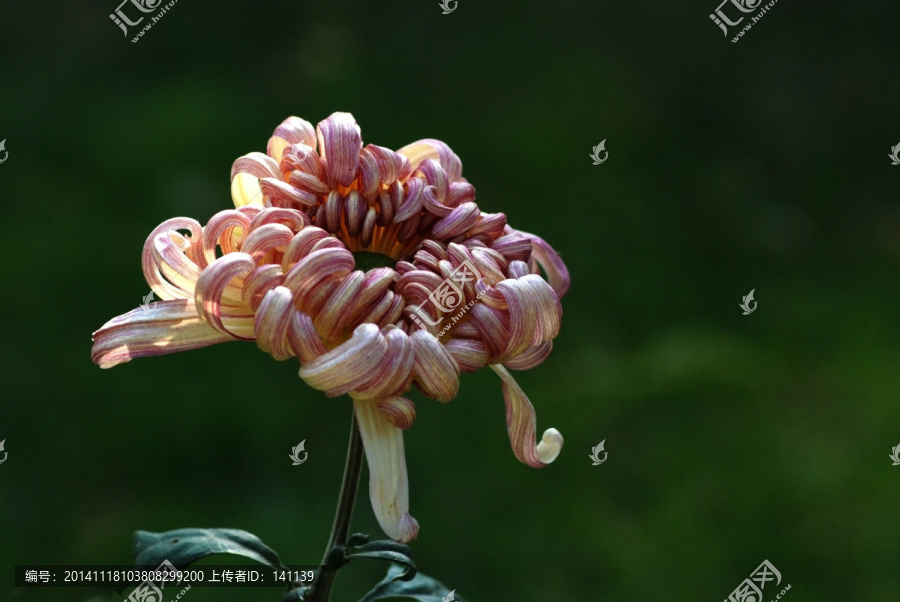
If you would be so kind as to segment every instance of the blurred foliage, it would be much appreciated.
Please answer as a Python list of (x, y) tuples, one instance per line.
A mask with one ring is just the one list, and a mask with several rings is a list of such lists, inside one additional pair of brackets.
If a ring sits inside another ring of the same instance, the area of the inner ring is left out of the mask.
[[(345, 399), (327, 399), (298, 380), (296, 361), (278, 363), (251, 344), (231, 344), (99, 370), (90, 360), (90, 333), (112, 317), (136, 307), (147, 290), (140, 268), (141, 247), (150, 230), (167, 218), (184, 214), (202, 221), (230, 205), (229, 169), (236, 156), (263, 149), (274, 126), (291, 113), (316, 123), (337, 109), (354, 113), (366, 141), (394, 148), (423, 137), (443, 138), (457, 153), (485, 211), (505, 211), (513, 227), (540, 234), (562, 253), (573, 275), (560, 336), (547, 363), (516, 377), (537, 408), (539, 428), (557, 427), (567, 439), (559, 460), (541, 471), (519, 464), (508, 448), (500, 383), (489, 371), (463, 377), (459, 398), (446, 405), (415, 396), (419, 420), (405, 435), (413, 513), (423, 527), (413, 548), (417, 565), (471, 601), (721, 600), (765, 558), (792, 584), (789, 601), (897, 599), (900, 472), (886, 456), (900, 440), (900, 279), (899, 167), (892, 167), (886, 153), (900, 140), (895, 2), (842, 3), (780, 2), (736, 45), (723, 38), (708, 17), (719, 0), (682, 3), (465, 2), (447, 17), (431, 3), (180, 1), (135, 45), (107, 18), (117, 1), (86, 6), (52, 1), (0, 6), (0, 134), (10, 155), (1, 166), (4, 320), (0, 350), (0, 433), (10, 457), (0, 468), (0, 585), (13, 601), (88, 599), (90, 592), (15, 590), (10, 566), (27, 563), (128, 564), (132, 531), (224, 526), (251, 531), (293, 563), (318, 563), (327, 540), (342, 471), (350, 408)], [(337, 581), (335, 601), (357, 600), (384, 575), (376, 563), (344, 570)], [(274, 600), (273, 590), (193, 589), (189, 602)], [(353, 530), (380, 534), (364, 494), (356, 508)], [(304, 438), (310, 461), (292, 467), (286, 454)], [(610, 154), (603, 166), (592, 166), (588, 153), (603, 138)], [(737, 304), (753, 288), (759, 309), (743, 317)], [(604, 438), (609, 458), (591, 467), (589, 450)]]

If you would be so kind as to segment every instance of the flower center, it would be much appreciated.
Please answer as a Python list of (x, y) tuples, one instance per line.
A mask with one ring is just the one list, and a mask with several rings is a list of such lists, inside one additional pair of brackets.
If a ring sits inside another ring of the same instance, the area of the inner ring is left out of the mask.
[(395, 268), (397, 261), (390, 257), (381, 253), (366, 251), (357, 251), (352, 253), (354, 257), (356, 265), (356, 269), (366, 272), (373, 269), (382, 267)]

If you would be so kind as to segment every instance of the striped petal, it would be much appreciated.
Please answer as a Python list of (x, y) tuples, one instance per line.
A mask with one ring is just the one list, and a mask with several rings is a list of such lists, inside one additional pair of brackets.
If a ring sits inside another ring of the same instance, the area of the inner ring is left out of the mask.
[(415, 381), (426, 395), (438, 401), (450, 401), (455, 397), (459, 387), (459, 369), (451, 355), (435, 336), (423, 330), (417, 330), (410, 337), (415, 349), (414, 372)]
[(376, 405), (392, 425), (402, 430), (406, 430), (414, 423), (416, 416), (415, 406), (413, 402), (403, 397), (392, 397), (390, 398), (376, 400)]
[(300, 377), (313, 387), (320, 390), (333, 397), (346, 393), (363, 385), (374, 376), (387, 349), (387, 343), (375, 324), (363, 324), (357, 328), (350, 339), (329, 352), (303, 365), (299, 372)]
[(445, 171), (451, 183), (461, 178), (462, 165), (458, 156), (443, 141), (432, 139), (423, 139), (405, 146), (397, 151), (408, 158), (414, 170), (426, 159), (436, 159)]
[(506, 405), (506, 418), (509, 437), (514, 454), (521, 462), (536, 468), (542, 467), (556, 459), (563, 445), (563, 436), (554, 428), (547, 429), (544, 433), (541, 441), (535, 446), (536, 424), (536, 416), (533, 406), (512, 375), (500, 364), (490, 366), (501, 378), (503, 385), (503, 392)]
[(535, 235), (526, 232), (518, 231), (518, 233), (530, 239), (532, 246), (532, 257), (540, 266), (543, 269), (552, 288), (556, 291), (558, 298), (562, 298), (568, 290), (571, 281), (569, 272), (565, 264), (558, 253), (545, 241), (541, 238)]
[(262, 206), (262, 194), (258, 182), (260, 178), (281, 178), (282, 175), (277, 162), (263, 153), (253, 152), (236, 160), (232, 166), (231, 181), (231, 188), (232, 198), (236, 208), (252, 204)]
[(283, 154), (285, 148), (294, 144), (301, 143), (311, 147), (315, 147), (316, 139), (315, 132), (311, 123), (295, 116), (291, 116), (281, 123), (274, 132), (267, 145), (267, 155), (272, 158), (277, 163), (281, 162)]
[(92, 360), (102, 368), (109, 368), (134, 358), (168, 354), (234, 340), (231, 336), (218, 332), (209, 326), (199, 315), (192, 299), (179, 299), (156, 302), (147, 307), (140, 307), (109, 321), (93, 334)]
[(360, 129), (352, 115), (348, 113), (336, 112), (318, 124), (317, 131), (320, 153), (325, 164), (329, 182), (345, 186), (349, 186), (356, 176), (359, 162), (359, 155), (362, 148), (362, 141)]
[(402, 542), (409, 542), (416, 538), (419, 527), (418, 523), (409, 513), (409, 489), (402, 430), (393, 425), (385, 416), (374, 401), (354, 400), (354, 409), (363, 443), (370, 476), (369, 487), (370, 501), (379, 524), (385, 533), (393, 539)]

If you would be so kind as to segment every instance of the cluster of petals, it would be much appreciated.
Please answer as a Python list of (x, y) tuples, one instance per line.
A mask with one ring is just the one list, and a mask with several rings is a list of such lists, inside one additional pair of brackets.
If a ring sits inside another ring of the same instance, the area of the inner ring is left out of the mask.
[(165, 354), (233, 340), (253, 341), (278, 361), (298, 357), (302, 380), (331, 397), (347, 394), (352, 398), (370, 470), (370, 497), (380, 525), (394, 540), (414, 540), (419, 526), (409, 513), (408, 488), (402, 433), (415, 421), (415, 405), (403, 395), (414, 386), (435, 401), (450, 401), (457, 395), (460, 374), (489, 366), (501, 377), (509, 438), (517, 459), (538, 468), (556, 459), (563, 437), (551, 427), (537, 443), (534, 407), (508, 370), (527, 370), (545, 361), (559, 332), (562, 312), (560, 302), (569, 285), (568, 271), (556, 252), (542, 238), (510, 228), (503, 213), (484, 213), (476, 206), (474, 187), (463, 178), (461, 161), (445, 143), (428, 138), (394, 151), (370, 144), (363, 147), (360, 130), (350, 113), (336, 113), (314, 127), (309, 122), (291, 116), (276, 129), (265, 154), (256, 152), (237, 159), (232, 169), (232, 196), (236, 208), (216, 213), (205, 226), (188, 217), (165, 220), (147, 237), (142, 258), (144, 277), (160, 301), (114, 318), (94, 334), (93, 360), (105, 369), (137, 357)]

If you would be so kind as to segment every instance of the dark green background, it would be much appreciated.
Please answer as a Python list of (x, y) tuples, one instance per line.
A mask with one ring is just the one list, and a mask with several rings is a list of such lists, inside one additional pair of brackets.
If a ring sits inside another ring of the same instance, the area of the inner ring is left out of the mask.
[[(461, 158), (484, 211), (505, 211), (513, 227), (540, 234), (562, 253), (573, 276), (560, 334), (548, 362), (517, 377), (538, 411), (538, 430), (556, 426), (567, 440), (560, 458), (546, 469), (533, 470), (515, 461), (507, 441), (500, 381), (489, 371), (463, 376), (459, 398), (443, 405), (414, 394), (419, 420), (405, 435), (413, 512), (422, 528), (413, 550), (418, 564), (471, 601), (722, 600), (766, 558), (792, 586), (785, 600), (900, 600), (900, 471), (887, 457), (900, 440), (900, 239), (899, 172), (886, 155), (900, 140), (897, 2), (779, 2), (735, 45), (708, 18), (719, 2), (459, 2), (456, 12), (443, 17), (437, 0), (414, 2), (273, 2), (181, 0), (135, 45), (107, 18), (119, 2), (17, 2), (0, 7), (0, 137), (11, 155), (0, 167), (3, 315), (0, 351), (0, 432), (10, 456), (0, 468), (0, 595), (12, 590), (12, 565), (26, 563), (128, 564), (132, 530), (230, 526), (255, 532), (291, 563), (317, 563), (327, 539), (342, 468), (350, 407), (346, 399), (328, 399), (299, 380), (296, 360), (278, 363), (252, 345), (236, 343), (101, 370), (90, 362), (90, 333), (112, 317), (136, 307), (148, 290), (139, 266), (143, 240), (159, 222), (182, 214), (202, 221), (230, 206), (229, 169), (235, 157), (264, 147), (275, 125), (292, 113), (316, 123), (338, 109), (354, 113), (366, 141), (394, 148), (423, 137), (443, 138)], [(386, 568), (359, 560), (339, 576), (335, 602), (356, 600)], [(194, 589), (186, 602), (278, 600), (278, 591)], [(9, 600), (74, 600), (87, 592), (13, 591)], [(358, 504), (353, 529), (380, 535), (365, 495)], [(287, 454), (304, 438), (310, 460), (293, 468)], [(609, 460), (591, 467), (589, 449), (605, 438)], [(593, 167), (590, 149), (605, 138), (610, 159)], [(743, 317), (737, 304), (756, 288), (757, 312)]]

